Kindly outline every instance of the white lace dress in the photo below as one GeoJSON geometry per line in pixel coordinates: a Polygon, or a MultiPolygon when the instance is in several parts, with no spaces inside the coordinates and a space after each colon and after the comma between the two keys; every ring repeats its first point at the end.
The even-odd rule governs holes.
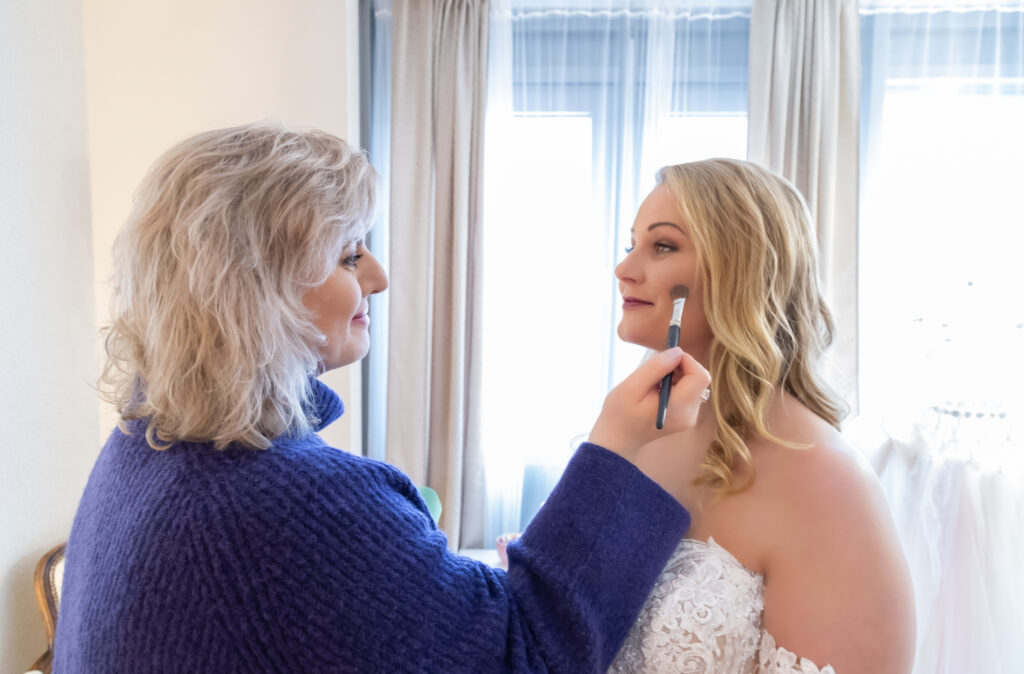
{"type": "Polygon", "coordinates": [[[615,674],[663,673],[682,674],[836,674],[831,666],[820,668],[806,658],[800,659],[785,649],[776,646],[774,638],[762,628],[763,578],[746,568],[710,537],[707,543],[688,539],[682,541],[670,559],[609,671],[615,674]]]}

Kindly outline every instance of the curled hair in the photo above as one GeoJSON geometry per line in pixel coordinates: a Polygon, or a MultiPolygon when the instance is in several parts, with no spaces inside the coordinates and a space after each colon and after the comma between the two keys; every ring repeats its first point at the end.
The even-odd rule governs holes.
{"type": "Polygon", "coordinates": [[[832,341],[834,322],[820,290],[811,215],[803,198],[790,182],[750,162],[714,159],[664,167],[658,174],[658,181],[669,189],[688,228],[696,250],[698,274],[702,280],[705,312],[713,337],[710,359],[716,427],[699,482],[722,494],[748,487],[753,478],[752,459],[746,441],[755,434],[794,447],[773,435],[766,426],[766,412],[774,394],[782,389],[836,428],[847,409],[821,377],[819,366],[824,351],[832,341]],[[741,466],[750,469],[750,479],[743,485],[734,485],[734,475],[741,466]]]}
{"type": "Polygon", "coordinates": [[[176,441],[209,441],[219,449],[232,445],[267,449],[272,439],[287,433],[306,434],[314,424],[309,377],[319,369],[318,344],[323,340],[302,300],[306,291],[323,283],[337,264],[345,245],[366,235],[373,207],[375,172],[363,154],[332,135],[317,131],[290,131],[274,123],[265,122],[203,133],[181,142],[157,160],[135,194],[134,208],[114,244],[115,271],[110,324],[104,331],[107,360],[100,382],[105,398],[116,405],[122,420],[146,419],[146,441],[159,450],[176,441]]]}

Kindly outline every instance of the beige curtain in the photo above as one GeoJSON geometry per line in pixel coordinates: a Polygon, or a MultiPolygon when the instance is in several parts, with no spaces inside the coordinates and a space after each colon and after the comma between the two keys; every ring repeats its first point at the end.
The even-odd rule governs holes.
{"type": "Polygon", "coordinates": [[[831,383],[856,411],[858,264],[857,252],[859,117],[859,20],[857,0],[753,0],[749,57],[749,113],[748,158],[777,172],[792,181],[804,195],[815,218],[822,280],[837,323],[836,339],[829,355],[831,383]]]}
{"type": "Polygon", "coordinates": [[[479,355],[480,314],[478,305],[483,126],[487,68],[488,0],[394,0],[392,20],[393,41],[392,64],[390,233],[390,292],[386,459],[406,472],[418,484],[435,488],[444,506],[440,526],[448,535],[451,548],[482,543],[462,533],[482,531],[483,476],[478,443],[479,355]]]}

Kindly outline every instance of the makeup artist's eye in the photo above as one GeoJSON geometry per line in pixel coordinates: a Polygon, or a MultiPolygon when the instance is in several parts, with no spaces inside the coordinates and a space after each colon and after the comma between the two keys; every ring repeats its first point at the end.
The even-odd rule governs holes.
{"type": "Polygon", "coordinates": [[[349,256],[343,257],[339,264],[343,267],[350,269],[355,269],[358,261],[363,256],[360,254],[355,254],[349,256]]]}
{"type": "Polygon", "coordinates": [[[343,256],[339,262],[339,266],[349,269],[355,269],[358,261],[362,256],[361,252],[362,248],[362,244],[356,244],[354,245],[346,246],[346,250],[343,252],[343,256]]]}
{"type": "Polygon", "coordinates": [[[357,265],[358,260],[362,258],[363,243],[361,241],[356,243],[347,245],[343,251],[341,260],[339,262],[339,266],[349,269],[355,269],[357,265]]]}

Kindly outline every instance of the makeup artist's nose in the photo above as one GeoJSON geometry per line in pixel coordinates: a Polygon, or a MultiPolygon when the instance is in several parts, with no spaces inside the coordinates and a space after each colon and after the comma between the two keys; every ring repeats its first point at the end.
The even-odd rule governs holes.
{"type": "Polygon", "coordinates": [[[364,262],[365,275],[360,284],[364,295],[376,294],[382,292],[388,288],[389,284],[387,273],[376,257],[367,251],[364,255],[363,264],[364,262]]]}

